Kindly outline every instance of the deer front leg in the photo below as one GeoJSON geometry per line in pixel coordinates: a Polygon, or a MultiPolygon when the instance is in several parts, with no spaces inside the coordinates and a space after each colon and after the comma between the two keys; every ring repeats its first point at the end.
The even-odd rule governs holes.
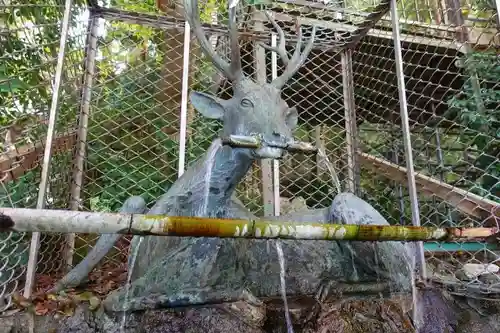
{"type": "MultiPolygon", "coordinates": [[[[48,291],[48,293],[57,293],[64,289],[78,286],[87,279],[88,275],[107,254],[112,249],[114,245],[121,236],[120,234],[104,234],[99,239],[96,244],[87,256],[76,266],[59,281],[56,284],[53,288],[48,291]]],[[[119,211],[120,213],[143,214],[146,208],[146,204],[143,198],[139,196],[133,196],[127,199],[119,211]]]]}

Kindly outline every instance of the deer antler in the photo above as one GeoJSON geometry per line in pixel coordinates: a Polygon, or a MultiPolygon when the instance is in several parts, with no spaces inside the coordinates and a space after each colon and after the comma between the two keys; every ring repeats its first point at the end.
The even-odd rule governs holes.
{"type": "Polygon", "coordinates": [[[304,50],[301,54],[302,38],[302,31],[300,25],[297,30],[297,43],[291,59],[288,58],[285,46],[285,38],[283,30],[279,26],[271,15],[266,10],[265,15],[277,31],[279,37],[279,41],[276,48],[266,44],[261,44],[261,46],[270,51],[276,52],[279,55],[286,67],[282,75],[273,80],[273,84],[277,87],[281,89],[286,83],[298,70],[304,63],[312,49],[314,42],[316,31],[316,26],[313,26],[311,37],[304,49],[304,50]]]}
{"type": "Polygon", "coordinates": [[[238,31],[236,19],[236,7],[229,8],[229,32],[231,51],[231,62],[229,64],[218,55],[212,47],[204,33],[201,25],[198,0],[185,0],[184,3],[185,13],[186,19],[192,27],[192,30],[199,42],[201,47],[205,53],[211,60],[214,65],[225,77],[234,82],[240,80],[242,76],[240,50],[238,40],[238,31]]]}

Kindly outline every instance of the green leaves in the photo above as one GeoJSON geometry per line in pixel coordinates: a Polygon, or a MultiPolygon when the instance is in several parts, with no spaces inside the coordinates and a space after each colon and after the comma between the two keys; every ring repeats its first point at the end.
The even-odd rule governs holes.
{"type": "Polygon", "coordinates": [[[467,78],[460,93],[454,96],[448,101],[449,111],[446,117],[451,120],[460,123],[464,128],[461,135],[461,141],[468,143],[480,152],[473,164],[482,174],[476,180],[476,185],[470,190],[478,194],[486,196],[498,201],[500,193],[499,176],[495,162],[500,152],[500,111],[499,107],[500,103],[500,61],[495,52],[476,52],[471,54],[465,59],[466,75],[476,74],[480,86],[479,93],[475,94],[472,84],[472,77],[467,78]],[[478,98],[485,105],[482,111],[478,106],[478,98]]]}
{"type": "Polygon", "coordinates": [[[28,85],[20,79],[19,78],[15,78],[9,79],[0,75],[0,93],[19,93],[23,90],[29,89],[29,85],[28,85]]]}

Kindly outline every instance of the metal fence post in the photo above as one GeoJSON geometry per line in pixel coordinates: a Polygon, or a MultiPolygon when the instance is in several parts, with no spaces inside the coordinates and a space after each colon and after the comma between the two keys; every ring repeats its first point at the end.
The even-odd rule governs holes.
{"type": "MultiPolygon", "coordinates": [[[[279,217],[280,213],[280,175],[279,164],[280,164],[278,160],[273,160],[273,181],[274,215],[279,217]]],[[[278,77],[277,68],[277,53],[272,51],[271,55],[271,59],[272,79],[273,80],[278,77]]],[[[276,48],[277,40],[277,35],[272,33],[271,38],[271,46],[276,48]]]]}
{"type": "MultiPolygon", "coordinates": [[[[407,171],[408,187],[410,200],[410,204],[412,216],[412,222],[414,226],[420,226],[420,216],[415,177],[412,148],[411,142],[407,101],[404,74],[399,21],[397,9],[397,0],[391,0],[391,16],[393,33],[395,57],[397,82],[398,86],[401,121],[407,171]]],[[[422,241],[416,244],[416,267],[418,270],[421,278],[427,278],[423,245],[422,241]]]]}
{"type": "MultiPolygon", "coordinates": [[[[98,17],[90,10],[89,20],[90,24],[88,29],[87,46],[83,82],[81,98],[80,112],[78,124],[77,140],[71,188],[70,191],[71,195],[70,204],[70,210],[79,210],[81,201],[81,192],[83,184],[83,171],[86,154],[86,150],[91,97],[93,82],[95,71],[95,59],[97,51],[98,17]]],[[[72,265],[74,251],[75,233],[67,234],[66,241],[66,253],[65,253],[67,269],[69,270],[72,265]]]]}
{"type": "MultiPolygon", "coordinates": [[[[272,161],[263,159],[259,162],[261,169],[261,177],[262,183],[261,187],[262,191],[263,207],[264,216],[273,216],[275,211],[274,205],[273,182],[273,175],[272,177],[273,168],[272,161]]],[[[267,69],[265,49],[256,42],[255,43],[255,78],[257,82],[262,83],[266,82],[266,71],[267,69]]],[[[256,10],[255,9],[254,17],[256,22],[254,29],[257,31],[264,31],[263,15],[256,10]]]]}
{"type": "Polygon", "coordinates": [[[352,50],[350,48],[342,51],[341,57],[344,101],[345,118],[347,161],[347,184],[346,188],[349,192],[356,193],[359,187],[357,179],[359,173],[356,155],[357,157],[356,138],[357,133],[356,124],[356,113],[354,93],[353,80],[352,57],[352,50]]]}
{"type": "Polygon", "coordinates": [[[181,177],[185,170],[186,141],[187,131],[187,115],[189,80],[190,44],[191,35],[190,34],[190,25],[186,20],[185,24],[183,58],[183,66],[181,100],[180,129],[179,138],[179,150],[178,173],[178,177],[181,177]]]}
{"type": "MultiPolygon", "coordinates": [[[[63,70],[69,26],[71,15],[72,0],[65,0],[64,14],[61,26],[61,35],[55,75],[54,80],[53,91],[49,116],[46,141],[44,152],[40,183],[36,208],[39,209],[44,209],[45,205],[47,186],[48,186],[52,147],[52,143],[54,138],[55,126],[57,116],[59,95],[63,70]]],[[[24,293],[24,297],[29,298],[33,289],[37,267],[38,256],[40,241],[40,232],[33,232],[31,240],[27,272],[24,293]]]]}
{"type": "Polygon", "coordinates": [[[500,26],[500,0],[495,0],[496,10],[496,21],[499,26],[500,26]]]}

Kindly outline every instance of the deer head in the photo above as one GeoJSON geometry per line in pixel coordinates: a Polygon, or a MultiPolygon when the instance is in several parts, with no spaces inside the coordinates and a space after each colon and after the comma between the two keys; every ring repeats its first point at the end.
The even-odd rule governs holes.
{"type": "MultiPolygon", "coordinates": [[[[236,135],[260,135],[264,142],[275,143],[282,145],[292,142],[292,130],[296,127],[298,120],[298,113],[295,107],[290,107],[281,97],[281,90],[288,80],[295,74],[305,61],[312,48],[316,29],[313,27],[312,36],[302,52],[302,34],[299,26],[298,31],[298,41],[293,56],[289,59],[285,47],[285,37],[282,30],[270,15],[266,11],[266,16],[278,33],[279,41],[277,48],[262,44],[265,49],[277,52],[286,67],[282,74],[270,83],[257,83],[245,76],[242,70],[235,7],[229,9],[229,33],[231,53],[230,64],[224,60],[215,52],[203,31],[199,17],[198,0],[184,0],[186,17],[203,51],[210,59],[219,72],[232,82],[233,90],[233,97],[227,101],[211,95],[194,91],[190,95],[191,104],[206,118],[223,120],[223,136],[236,135]]],[[[255,158],[281,158],[285,152],[281,148],[264,147],[250,151],[255,158]]]]}

